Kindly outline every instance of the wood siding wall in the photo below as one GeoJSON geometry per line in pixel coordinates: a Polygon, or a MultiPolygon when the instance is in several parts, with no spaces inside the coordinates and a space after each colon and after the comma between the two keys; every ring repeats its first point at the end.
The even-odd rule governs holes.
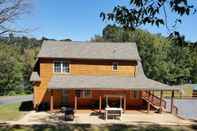
{"type": "MultiPolygon", "coordinates": [[[[70,73],[68,74],[77,75],[101,75],[99,76],[106,75],[110,75],[129,76],[134,76],[136,71],[136,66],[137,62],[133,61],[119,61],[101,60],[67,60],[70,64],[70,73]],[[114,71],[112,69],[112,63],[114,62],[118,62],[118,70],[114,71]]],[[[40,84],[35,86],[34,89],[34,105],[39,104],[42,102],[48,102],[49,100],[49,96],[47,92],[48,83],[51,78],[53,75],[53,65],[54,59],[41,59],[39,60],[40,66],[40,76],[41,80],[40,84]]],[[[60,102],[61,101],[57,100],[62,98],[60,91],[55,91],[54,94],[54,105],[60,103],[60,102]]],[[[93,92],[93,94],[97,94],[95,93],[93,92]]],[[[101,92],[104,93],[106,92],[101,92]]]]}
{"type": "MultiPolygon", "coordinates": [[[[105,96],[108,95],[119,95],[126,96],[126,101],[127,109],[130,108],[134,108],[132,107],[136,108],[141,107],[144,105],[144,101],[140,98],[142,97],[134,98],[132,92],[129,90],[118,90],[114,91],[110,90],[93,90],[91,91],[92,95],[91,97],[83,98],[77,98],[77,105],[80,110],[80,107],[87,107],[91,105],[93,105],[97,102],[99,102],[99,98],[101,95],[102,99],[102,106],[104,103],[104,108],[105,106],[105,96]]],[[[75,94],[75,90],[69,90],[69,96],[68,94],[69,98],[69,105],[73,106],[74,108],[74,100],[75,94]]],[[[109,101],[115,99],[117,99],[119,102],[119,98],[117,98],[109,97],[109,101]]],[[[141,93],[140,91],[140,95],[141,97],[141,93]]]]}

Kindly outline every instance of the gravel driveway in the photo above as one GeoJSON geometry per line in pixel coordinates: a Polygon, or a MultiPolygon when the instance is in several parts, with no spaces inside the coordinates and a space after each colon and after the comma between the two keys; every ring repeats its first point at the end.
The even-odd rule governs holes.
{"type": "Polygon", "coordinates": [[[25,95],[23,96],[10,96],[0,97],[0,105],[7,104],[15,103],[19,103],[25,101],[29,101],[33,99],[33,95],[25,95]]]}

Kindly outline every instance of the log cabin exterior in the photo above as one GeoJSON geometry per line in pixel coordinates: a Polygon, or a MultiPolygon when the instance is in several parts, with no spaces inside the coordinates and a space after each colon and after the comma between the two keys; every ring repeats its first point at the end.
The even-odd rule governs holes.
{"type": "Polygon", "coordinates": [[[147,108],[149,112],[151,107],[154,108],[158,107],[162,111],[165,107],[165,102],[162,98],[163,91],[172,91],[171,108],[171,112],[174,108],[173,101],[174,91],[180,90],[178,88],[172,87],[147,78],[144,74],[139,54],[135,43],[113,43],[71,42],[49,41],[44,41],[37,58],[37,62],[33,71],[30,79],[33,83],[33,97],[34,108],[43,103],[48,103],[50,106],[50,110],[62,108],[60,106],[68,106],[76,109],[96,109],[101,110],[105,108],[106,102],[110,106],[121,106],[124,110],[131,109],[142,109],[147,108]],[[153,91],[161,91],[160,97],[154,96],[153,91]]]}

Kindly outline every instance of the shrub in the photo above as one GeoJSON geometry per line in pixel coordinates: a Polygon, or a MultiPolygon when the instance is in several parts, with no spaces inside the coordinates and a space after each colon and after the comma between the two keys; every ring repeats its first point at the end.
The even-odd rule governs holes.
{"type": "Polygon", "coordinates": [[[8,94],[8,96],[15,96],[16,95],[15,91],[10,91],[8,94]]]}

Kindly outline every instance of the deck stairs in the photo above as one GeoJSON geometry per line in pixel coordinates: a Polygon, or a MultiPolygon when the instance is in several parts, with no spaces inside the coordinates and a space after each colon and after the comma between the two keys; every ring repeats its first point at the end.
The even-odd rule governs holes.
{"type": "MultiPolygon", "coordinates": [[[[152,107],[156,109],[160,109],[160,98],[157,96],[149,92],[145,91],[142,93],[142,99],[151,105],[152,107]]],[[[166,102],[163,98],[161,101],[161,106],[163,111],[167,110],[166,109],[166,102]]]]}

